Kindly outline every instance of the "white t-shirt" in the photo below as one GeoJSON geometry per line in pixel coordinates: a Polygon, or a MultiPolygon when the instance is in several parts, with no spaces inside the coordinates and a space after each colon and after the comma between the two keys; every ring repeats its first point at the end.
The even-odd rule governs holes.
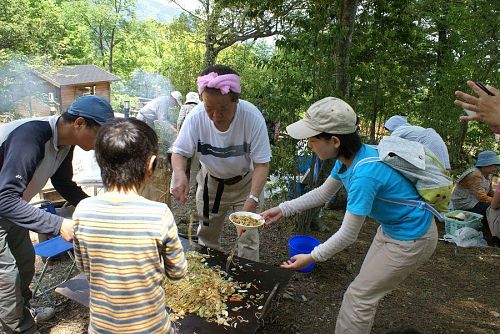
{"type": "Polygon", "coordinates": [[[189,114],[185,120],[176,140],[173,145],[173,152],[190,158],[195,152],[199,153],[200,161],[207,169],[211,175],[219,178],[226,179],[245,174],[253,168],[253,163],[265,163],[270,161],[271,151],[265,121],[260,111],[251,103],[240,99],[238,103],[234,118],[228,130],[224,132],[218,130],[208,116],[202,103],[196,106],[189,114]]]}
{"type": "Polygon", "coordinates": [[[153,128],[153,123],[156,119],[162,123],[166,123],[171,126],[176,123],[177,117],[176,106],[173,102],[174,99],[170,96],[161,96],[154,99],[147,103],[144,107],[140,109],[138,114],[137,119],[141,120],[145,122],[153,128]]]}

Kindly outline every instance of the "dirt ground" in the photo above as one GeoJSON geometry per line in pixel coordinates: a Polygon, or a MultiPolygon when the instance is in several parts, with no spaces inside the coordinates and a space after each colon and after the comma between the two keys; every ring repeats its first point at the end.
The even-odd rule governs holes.
{"type": "MultiPolygon", "coordinates": [[[[380,303],[372,333],[384,333],[402,326],[411,326],[425,333],[500,333],[500,248],[456,249],[455,245],[439,241],[436,252],[431,259],[380,303]]],[[[333,333],[336,319],[345,289],[357,273],[378,226],[372,221],[368,221],[364,225],[357,242],[327,262],[318,264],[310,273],[294,273],[286,289],[275,302],[258,333],[264,334],[287,333],[333,333]]],[[[57,317],[39,327],[42,333],[74,334],[85,333],[88,323],[88,309],[57,295],[52,295],[56,300],[64,302],[57,309],[57,317]]],[[[287,239],[294,234],[292,222],[286,220],[265,229],[261,236],[261,261],[276,266],[288,257],[287,239]]],[[[338,229],[343,215],[342,210],[324,210],[321,218],[333,232],[338,229]]],[[[192,207],[180,205],[174,201],[173,211],[181,231],[187,229],[184,224],[192,207]]],[[[222,248],[227,251],[231,248],[236,236],[231,224],[227,224],[222,237],[222,248]]],[[[49,273],[53,279],[59,277],[62,263],[52,266],[49,273]]],[[[310,234],[324,242],[332,232],[311,232],[310,234]]],[[[439,225],[440,236],[444,235],[444,227],[439,225]]],[[[37,271],[42,263],[37,258],[37,271]]]]}

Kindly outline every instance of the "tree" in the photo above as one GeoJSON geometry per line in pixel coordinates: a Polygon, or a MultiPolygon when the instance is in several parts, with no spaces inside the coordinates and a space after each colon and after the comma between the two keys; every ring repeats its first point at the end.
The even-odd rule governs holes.
{"type": "Polygon", "coordinates": [[[135,0],[81,0],[74,2],[66,2],[67,10],[71,10],[76,14],[76,18],[82,20],[88,28],[91,35],[91,40],[94,45],[96,54],[102,66],[107,68],[109,72],[113,72],[113,60],[115,47],[124,41],[135,19],[135,0]]]}
{"type": "Polygon", "coordinates": [[[0,12],[0,49],[21,55],[42,56],[47,57],[53,60],[64,58],[71,49],[67,42],[66,38],[69,32],[64,27],[61,9],[52,1],[48,0],[4,0],[0,12]]]}
{"type": "Polygon", "coordinates": [[[349,97],[350,80],[348,72],[349,70],[349,54],[352,41],[352,35],[353,35],[357,4],[357,0],[344,0],[340,2],[341,9],[339,10],[337,46],[335,54],[336,72],[336,90],[340,93],[340,97],[349,97]]]}
{"type": "MultiPolygon", "coordinates": [[[[349,13],[340,9],[350,8],[351,4],[346,4],[342,1],[310,1],[302,3],[302,11],[289,18],[288,25],[293,27],[278,40],[275,55],[270,65],[275,72],[272,80],[276,97],[274,105],[279,111],[281,124],[289,124],[302,117],[302,113],[314,102],[326,96],[339,96],[341,92],[336,93],[337,87],[348,93],[350,84],[348,74],[349,68],[349,50],[339,50],[350,45],[350,39],[353,29],[350,25],[353,20],[354,10],[349,13]],[[340,19],[344,20],[345,27],[341,30],[338,25],[340,19]],[[341,86],[335,79],[338,75],[343,81],[341,86]],[[339,70],[337,61],[341,61],[343,68],[339,70]],[[345,32],[342,36],[339,32],[345,32]]],[[[302,212],[296,219],[296,230],[308,230],[311,224],[320,212],[320,207],[302,212]]],[[[309,190],[322,184],[331,171],[334,160],[322,162],[318,177],[309,179],[309,190]]],[[[290,148],[284,145],[292,145],[292,152],[296,149],[294,141],[282,141],[274,152],[281,157],[281,152],[289,152],[290,148]]],[[[283,158],[289,161],[292,156],[292,171],[297,169],[296,153],[283,158]]],[[[284,170],[283,175],[289,174],[291,169],[284,170]]],[[[286,169],[291,165],[286,163],[286,169]]]]}
{"type": "Polygon", "coordinates": [[[299,1],[236,1],[198,0],[202,8],[194,12],[185,10],[177,1],[173,0],[171,1],[176,4],[196,19],[203,28],[204,34],[205,56],[204,55],[205,66],[214,64],[219,53],[223,50],[238,42],[243,42],[249,40],[272,36],[283,32],[284,27],[281,23],[284,17],[298,8],[299,1]]]}

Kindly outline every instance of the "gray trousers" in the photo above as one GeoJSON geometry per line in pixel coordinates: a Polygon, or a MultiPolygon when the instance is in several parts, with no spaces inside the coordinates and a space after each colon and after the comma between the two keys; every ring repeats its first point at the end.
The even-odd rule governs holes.
{"type": "Polygon", "coordinates": [[[35,254],[33,246],[30,239],[28,230],[12,223],[5,219],[0,218],[0,322],[4,330],[7,334],[14,333],[34,333],[36,330],[36,325],[32,316],[29,310],[29,301],[32,297],[32,293],[29,287],[35,271],[35,254]]]}

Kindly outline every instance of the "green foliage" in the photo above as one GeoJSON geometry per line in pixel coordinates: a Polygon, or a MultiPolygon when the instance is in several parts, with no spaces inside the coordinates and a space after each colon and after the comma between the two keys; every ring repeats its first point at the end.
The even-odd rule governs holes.
{"type": "Polygon", "coordinates": [[[135,21],[135,0],[75,0],[77,1],[63,2],[66,12],[71,12],[73,16],[73,20],[79,21],[86,29],[89,35],[89,39],[93,44],[95,54],[98,64],[113,73],[113,64],[114,48],[126,40],[129,33],[133,29],[135,21]]]}
{"type": "MultiPolygon", "coordinates": [[[[281,123],[281,129],[300,118],[311,103],[326,96],[342,96],[337,90],[336,72],[340,32],[338,22],[345,0],[297,0],[275,1],[222,0],[210,2],[211,8],[204,8],[193,15],[183,14],[166,25],[152,20],[140,21],[136,19],[134,0],[4,0],[0,12],[0,58],[1,74],[0,95],[3,111],[10,111],[20,91],[14,94],[12,89],[21,81],[30,83],[30,78],[19,79],[28,66],[12,64],[95,64],[109,70],[123,78],[123,82],[113,84],[113,104],[117,109],[126,100],[134,101],[137,96],[154,97],[164,91],[153,88],[155,77],[169,78],[161,84],[165,90],[196,91],[196,79],[210,56],[222,63],[233,66],[242,76],[242,97],[262,107],[265,119],[281,123]],[[273,29],[280,32],[274,46],[253,38],[270,33],[268,22],[278,22],[273,29]],[[140,80],[151,81],[150,88],[140,80]],[[148,74],[139,80],[137,73],[148,74]],[[17,63],[12,56],[21,57],[17,63]]],[[[347,52],[350,95],[347,99],[359,114],[362,134],[369,141],[376,142],[383,133],[382,125],[387,118],[395,114],[407,115],[412,124],[436,128],[448,145],[454,167],[461,168],[468,157],[483,149],[493,147],[493,138],[488,128],[476,123],[466,125],[457,121],[462,111],[453,106],[454,90],[467,90],[466,79],[478,79],[495,86],[499,86],[498,45],[498,2],[485,0],[439,2],[428,0],[358,0],[351,48],[347,52]]],[[[289,139],[281,139],[273,149],[272,172],[283,175],[296,173],[296,142],[289,139]]]]}
{"type": "Polygon", "coordinates": [[[72,48],[69,38],[71,31],[67,31],[64,22],[62,10],[53,0],[3,0],[0,12],[0,49],[21,54],[34,56],[43,55],[55,60],[65,58],[72,48]]]}
{"type": "Polygon", "coordinates": [[[185,15],[181,16],[165,27],[164,33],[166,37],[162,50],[160,72],[167,77],[171,79],[174,87],[185,94],[189,91],[197,91],[197,83],[196,79],[203,69],[203,59],[204,47],[202,33],[200,33],[200,27],[189,17],[185,15]]]}

